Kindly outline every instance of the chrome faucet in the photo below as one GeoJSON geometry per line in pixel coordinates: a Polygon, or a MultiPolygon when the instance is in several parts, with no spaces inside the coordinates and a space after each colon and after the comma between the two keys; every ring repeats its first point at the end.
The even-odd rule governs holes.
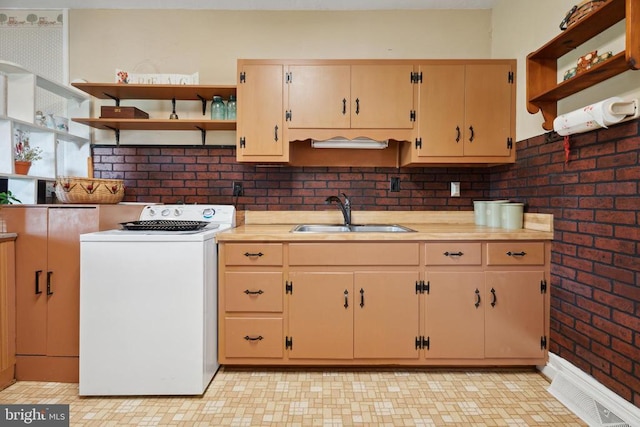
{"type": "Polygon", "coordinates": [[[338,196],[330,196],[325,199],[325,204],[329,204],[332,202],[336,202],[342,213],[344,218],[344,225],[348,226],[351,225],[351,205],[349,199],[345,193],[341,193],[344,198],[344,204],[338,196]]]}

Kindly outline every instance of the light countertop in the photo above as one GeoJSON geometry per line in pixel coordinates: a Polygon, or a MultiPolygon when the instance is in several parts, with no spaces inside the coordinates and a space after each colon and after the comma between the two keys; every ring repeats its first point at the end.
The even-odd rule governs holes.
{"type": "Polygon", "coordinates": [[[291,231],[297,224],[342,224],[342,215],[337,211],[262,211],[258,212],[246,211],[239,215],[238,227],[215,235],[219,242],[257,241],[423,241],[436,240],[440,241],[455,240],[553,240],[553,216],[548,214],[525,214],[524,228],[516,230],[474,225],[473,212],[463,211],[402,211],[352,212],[352,224],[395,224],[404,226],[416,231],[395,233],[382,232],[368,233],[292,233],[291,231]]]}

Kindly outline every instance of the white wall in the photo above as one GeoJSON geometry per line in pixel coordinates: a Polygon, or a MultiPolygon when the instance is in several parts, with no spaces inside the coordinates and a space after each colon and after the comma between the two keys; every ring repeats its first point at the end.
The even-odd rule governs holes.
{"type": "MultiPolygon", "coordinates": [[[[176,10],[70,10],[70,78],[101,82],[113,82],[116,68],[143,73],[200,73],[200,84],[236,84],[236,59],[243,58],[485,58],[490,56],[491,11],[448,11],[438,10],[416,11],[294,12],[176,10]]],[[[196,132],[121,132],[121,143],[200,143],[200,135],[196,132]]],[[[235,144],[233,133],[208,132],[206,144],[235,144]]],[[[152,104],[136,103],[147,112],[164,116],[168,102],[152,104]]],[[[94,140],[98,143],[113,143],[113,132],[97,131],[94,140]]],[[[193,111],[184,111],[179,103],[177,113],[182,118],[202,116],[196,105],[193,111]]]]}
{"type": "MultiPolygon", "coordinates": [[[[141,73],[200,73],[200,84],[236,84],[236,58],[516,58],[518,62],[516,141],[543,134],[541,113],[529,114],[526,108],[526,56],[560,33],[558,26],[565,14],[578,0],[497,0],[494,10],[326,11],[271,11],[155,10],[102,10],[78,9],[70,11],[70,78],[113,83],[115,68],[141,73]]],[[[623,74],[559,102],[560,114],[614,95],[640,97],[640,72],[629,71],[623,74]]],[[[623,49],[624,25],[620,24],[606,34],[566,56],[559,62],[560,73],[574,64],[577,57],[593,49],[619,51],[623,49]]],[[[200,135],[196,132],[122,132],[121,143],[200,143],[200,135]]],[[[122,105],[136,105],[158,118],[167,115],[168,102],[127,102],[122,105]]],[[[235,144],[233,132],[209,132],[207,144],[235,144]]],[[[180,118],[201,118],[200,106],[177,104],[180,118]]],[[[94,140],[98,143],[113,143],[114,139],[112,132],[96,131],[94,140]]]]}

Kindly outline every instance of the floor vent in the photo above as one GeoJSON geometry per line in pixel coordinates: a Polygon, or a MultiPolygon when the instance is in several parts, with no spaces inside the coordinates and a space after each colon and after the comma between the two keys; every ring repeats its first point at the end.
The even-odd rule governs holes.
{"type": "Polygon", "coordinates": [[[570,380],[564,373],[558,372],[555,376],[548,390],[550,393],[591,427],[632,427],[626,422],[603,404],[580,388],[579,384],[570,380]]]}

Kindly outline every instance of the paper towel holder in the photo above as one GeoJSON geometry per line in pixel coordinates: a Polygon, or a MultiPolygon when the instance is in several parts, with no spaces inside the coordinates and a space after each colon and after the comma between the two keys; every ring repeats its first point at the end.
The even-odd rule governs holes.
{"type": "MultiPolygon", "coordinates": [[[[600,128],[618,124],[640,117],[640,111],[638,107],[638,99],[624,100],[620,98],[611,98],[599,102],[599,103],[586,106],[566,114],[557,116],[553,124],[554,128],[552,132],[556,133],[560,136],[567,136],[576,133],[588,132],[600,128]],[[609,101],[613,101],[606,106],[607,113],[618,116],[625,116],[617,120],[604,124],[605,121],[601,116],[599,121],[590,111],[597,111],[590,108],[609,101]],[[565,124],[559,125],[558,122],[562,117],[578,114],[584,116],[587,111],[584,121],[573,124],[573,127],[578,127],[578,129],[573,129],[565,124]]],[[[548,137],[548,142],[552,142],[553,135],[548,137]]]]}

